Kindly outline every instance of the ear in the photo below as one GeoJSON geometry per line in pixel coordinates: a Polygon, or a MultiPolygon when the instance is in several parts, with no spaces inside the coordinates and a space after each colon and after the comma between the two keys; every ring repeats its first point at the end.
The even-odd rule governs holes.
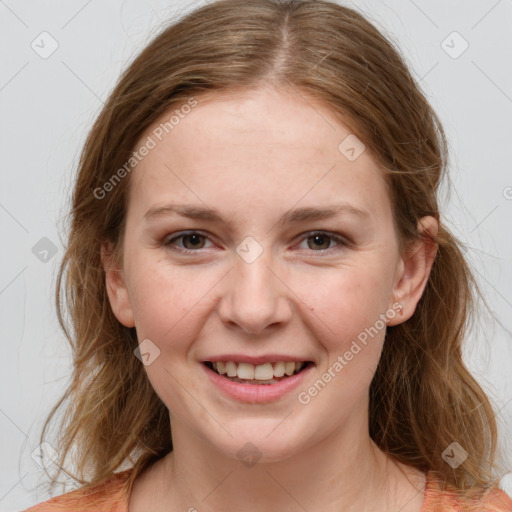
{"type": "Polygon", "coordinates": [[[112,242],[108,241],[101,244],[101,259],[103,268],[105,272],[106,286],[107,292],[112,310],[114,314],[121,324],[127,327],[134,327],[135,323],[128,289],[124,279],[123,270],[116,260],[114,256],[113,246],[112,242]]]}
{"type": "Polygon", "coordinates": [[[399,262],[397,274],[393,291],[394,302],[400,304],[399,315],[398,314],[388,321],[389,326],[400,324],[410,318],[413,314],[426,286],[437,251],[437,243],[431,239],[437,235],[439,226],[438,222],[433,216],[424,216],[418,222],[418,233],[425,235],[411,243],[399,262]]]}

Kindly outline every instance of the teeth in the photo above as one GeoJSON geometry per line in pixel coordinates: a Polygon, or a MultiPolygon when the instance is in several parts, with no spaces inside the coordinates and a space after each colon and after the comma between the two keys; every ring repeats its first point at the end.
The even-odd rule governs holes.
{"type": "Polygon", "coordinates": [[[283,362],[276,362],[274,366],[274,376],[277,377],[283,377],[285,373],[285,363],[283,362]]]}
{"type": "Polygon", "coordinates": [[[246,363],[237,363],[232,361],[224,362],[220,361],[213,363],[213,369],[221,375],[226,375],[229,377],[247,380],[269,381],[275,378],[283,378],[285,375],[290,376],[301,370],[306,363],[304,362],[285,362],[265,363],[257,366],[246,363]]]}
{"type": "Polygon", "coordinates": [[[222,375],[223,375],[227,373],[226,366],[224,362],[216,362],[218,363],[214,363],[214,367],[219,374],[222,375]]]}
{"type": "Polygon", "coordinates": [[[290,376],[294,373],[295,369],[295,363],[293,362],[286,362],[285,365],[285,371],[286,375],[290,376]]]}
{"type": "Polygon", "coordinates": [[[254,379],[257,380],[269,380],[273,378],[274,376],[273,368],[271,363],[264,363],[266,364],[259,365],[255,367],[254,375],[254,379]]]}
{"type": "Polygon", "coordinates": [[[237,367],[236,363],[232,362],[226,362],[226,369],[228,377],[236,377],[237,375],[237,367]]]}
{"type": "Polygon", "coordinates": [[[238,366],[237,376],[241,379],[253,380],[254,378],[255,373],[255,369],[254,365],[249,364],[245,363],[239,363],[238,366]]]}

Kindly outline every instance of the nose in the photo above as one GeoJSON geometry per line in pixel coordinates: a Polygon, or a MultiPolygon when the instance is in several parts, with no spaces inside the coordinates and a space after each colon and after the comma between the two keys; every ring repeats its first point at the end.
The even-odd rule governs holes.
{"type": "Polygon", "coordinates": [[[291,300],[292,292],[279,272],[274,270],[269,251],[265,251],[254,261],[249,263],[236,255],[234,267],[224,281],[224,287],[222,299],[219,308],[219,316],[224,323],[232,328],[237,327],[250,334],[258,334],[265,333],[265,330],[274,329],[278,326],[283,326],[290,321],[292,314],[291,300]]]}

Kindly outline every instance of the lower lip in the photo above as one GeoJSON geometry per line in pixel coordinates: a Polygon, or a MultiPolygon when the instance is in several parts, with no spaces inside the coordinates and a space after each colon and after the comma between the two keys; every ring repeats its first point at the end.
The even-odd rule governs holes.
{"type": "Polygon", "coordinates": [[[220,375],[204,364],[200,363],[206,372],[211,382],[227,395],[237,400],[250,403],[262,403],[276,401],[299,386],[313,367],[311,364],[298,373],[273,384],[245,384],[232,381],[220,375]]]}

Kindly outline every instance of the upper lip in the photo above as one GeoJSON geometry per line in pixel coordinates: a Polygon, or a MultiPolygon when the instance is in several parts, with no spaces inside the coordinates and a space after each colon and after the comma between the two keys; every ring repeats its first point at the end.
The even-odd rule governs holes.
{"type": "Polygon", "coordinates": [[[256,366],[259,365],[272,362],[304,362],[311,361],[311,359],[306,357],[298,357],[281,354],[270,354],[259,356],[253,356],[242,354],[224,354],[222,355],[206,357],[202,362],[210,362],[214,363],[219,361],[224,362],[232,361],[238,363],[248,363],[256,366]]]}

